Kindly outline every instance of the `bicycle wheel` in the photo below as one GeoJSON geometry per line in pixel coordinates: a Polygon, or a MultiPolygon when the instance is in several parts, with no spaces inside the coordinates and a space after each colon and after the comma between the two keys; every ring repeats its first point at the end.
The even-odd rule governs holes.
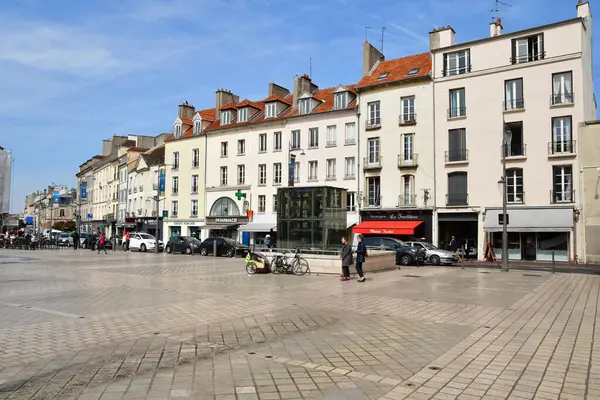
{"type": "Polygon", "coordinates": [[[273,274],[277,274],[281,273],[281,265],[282,263],[281,256],[276,256],[273,260],[271,264],[271,270],[273,274]]]}
{"type": "Polygon", "coordinates": [[[257,269],[257,266],[255,262],[251,261],[246,264],[246,269],[247,273],[251,275],[256,273],[257,269]]]}
{"type": "Polygon", "coordinates": [[[296,258],[298,259],[294,260],[293,267],[293,273],[296,275],[301,276],[306,274],[309,270],[309,264],[305,259],[301,258],[296,258]]]}

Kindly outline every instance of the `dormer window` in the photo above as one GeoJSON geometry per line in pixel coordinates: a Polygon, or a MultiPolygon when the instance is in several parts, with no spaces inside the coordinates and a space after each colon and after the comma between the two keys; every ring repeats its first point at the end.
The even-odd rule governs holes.
{"type": "Polygon", "coordinates": [[[248,118],[248,109],[246,108],[242,108],[238,110],[238,122],[247,122],[248,118]]]}
{"type": "Polygon", "coordinates": [[[311,99],[309,98],[305,98],[307,99],[301,99],[299,102],[299,106],[300,114],[309,114],[311,111],[311,99]]]}
{"type": "Polygon", "coordinates": [[[194,129],[193,131],[194,135],[198,135],[200,133],[201,129],[201,121],[197,121],[199,120],[195,121],[194,122],[194,129]]]}
{"type": "Polygon", "coordinates": [[[337,109],[343,109],[347,108],[348,104],[348,94],[347,90],[342,92],[336,93],[334,97],[334,108],[337,109]]]}
{"type": "Polygon", "coordinates": [[[410,70],[407,73],[407,75],[414,75],[418,73],[419,72],[419,68],[414,68],[410,70]]]}
{"type": "Polygon", "coordinates": [[[275,102],[271,102],[266,104],[266,118],[275,118],[277,115],[277,105],[275,102]]]}
{"type": "Polygon", "coordinates": [[[389,74],[389,72],[383,72],[385,73],[381,73],[377,78],[379,80],[381,80],[387,78],[389,74]]]}
{"type": "Polygon", "coordinates": [[[174,135],[175,139],[179,139],[181,136],[181,126],[182,125],[179,124],[175,125],[174,135]]]}
{"type": "Polygon", "coordinates": [[[223,125],[230,124],[231,122],[231,113],[228,109],[227,111],[222,111],[221,114],[221,121],[223,125]]]}

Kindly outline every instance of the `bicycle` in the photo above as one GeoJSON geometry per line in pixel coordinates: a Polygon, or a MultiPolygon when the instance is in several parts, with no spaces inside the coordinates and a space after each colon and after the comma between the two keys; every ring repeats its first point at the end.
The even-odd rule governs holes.
{"type": "Polygon", "coordinates": [[[299,276],[305,275],[309,270],[309,265],[308,261],[300,256],[300,249],[296,249],[292,261],[288,263],[288,257],[285,255],[277,255],[273,260],[271,267],[271,271],[275,274],[284,273],[289,274],[293,274],[299,276]]]}

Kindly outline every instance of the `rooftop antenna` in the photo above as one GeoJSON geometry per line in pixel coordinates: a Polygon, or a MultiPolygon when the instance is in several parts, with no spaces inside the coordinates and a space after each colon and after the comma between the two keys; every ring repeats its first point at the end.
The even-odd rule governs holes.
{"type": "Polygon", "coordinates": [[[501,18],[502,18],[499,13],[500,13],[500,5],[502,5],[508,7],[512,7],[511,5],[503,1],[499,0],[495,0],[495,5],[493,9],[489,12],[493,13],[492,18],[492,22],[494,22],[501,18]]]}
{"type": "Polygon", "coordinates": [[[309,60],[309,77],[312,78],[312,57],[310,57],[309,60]]]}
{"type": "Polygon", "coordinates": [[[385,26],[381,28],[381,47],[380,51],[382,55],[383,54],[384,48],[384,38],[385,26]]]}
{"type": "Polygon", "coordinates": [[[369,42],[368,41],[368,31],[373,28],[369,26],[365,26],[365,41],[369,42]]]}

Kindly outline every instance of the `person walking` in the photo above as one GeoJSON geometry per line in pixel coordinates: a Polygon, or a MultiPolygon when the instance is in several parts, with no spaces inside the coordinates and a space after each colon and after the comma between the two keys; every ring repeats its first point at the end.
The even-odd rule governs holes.
{"type": "Polygon", "coordinates": [[[72,236],[73,240],[73,246],[74,250],[77,250],[79,247],[80,242],[79,244],[80,239],[79,234],[75,231],[72,236]]]}
{"type": "Polygon", "coordinates": [[[125,243],[124,245],[125,251],[129,251],[130,245],[130,235],[129,231],[126,231],[125,236],[125,243]]]}
{"type": "Polygon", "coordinates": [[[461,259],[460,255],[458,251],[458,244],[456,240],[455,236],[452,236],[448,247],[450,251],[458,255],[459,257],[459,261],[460,263],[461,259]]]}
{"type": "Polygon", "coordinates": [[[350,280],[350,274],[349,267],[354,264],[353,260],[352,249],[351,245],[348,242],[346,237],[342,237],[341,243],[342,241],[343,246],[341,254],[342,268],[342,274],[341,281],[346,281],[350,280]]]}
{"type": "Polygon", "coordinates": [[[106,250],[105,243],[106,239],[104,233],[101,233],[100,237],[98,241],[98,254],[100,254],[100,250],[104,250],[105,254],[108,254],[106,250]]]}
{"type": "Polygon", "coordinates": [[[367,254],[367,250],[365,245],[363,241],[363,236],[359,234],[357,238],[358,242],[356,253],[356,259],[355,268],[359,276],[358,282],[364,282],[366,278],[364,276],[362,265],[366,260],[367,254]]]}
{"type": "Polygon", "coordinates": [[[469,243],[467,239],[465,239],[464,248],[464,252],[463,250],[464,255],[464,259],[467,261],[469,261],[470,255],[470,248],[469,243]]]}

